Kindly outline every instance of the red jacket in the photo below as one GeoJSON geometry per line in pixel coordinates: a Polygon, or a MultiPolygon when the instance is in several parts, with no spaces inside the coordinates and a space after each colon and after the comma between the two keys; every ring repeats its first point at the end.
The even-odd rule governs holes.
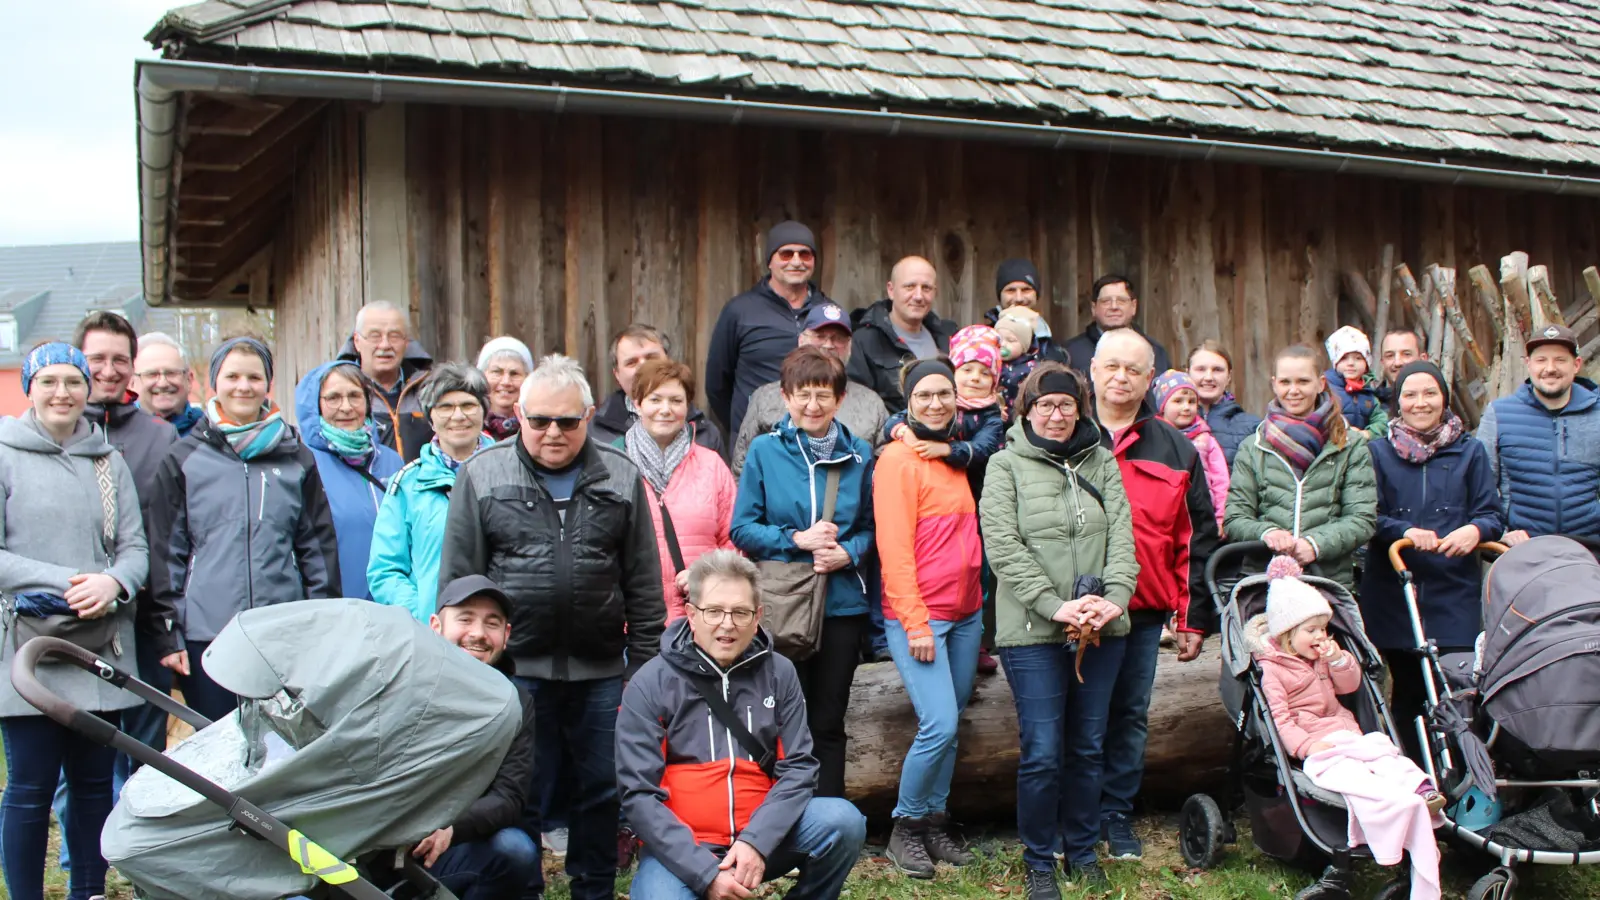
{"type": "Polygon", "coordinates": [[[1218,525],[1200,456],[1191,442],[1177,429],[1143,409],[1133,425],[1114,438],[1105,428],[1103,441],[1117,459],[1132,511],[1136,557],[1140,568],[1129,611],[1176,612],[1176,630],[1201,633],[1214,629],[1215,615],[1203,577],[1204,564],[1218,544],[1218,525]]]}

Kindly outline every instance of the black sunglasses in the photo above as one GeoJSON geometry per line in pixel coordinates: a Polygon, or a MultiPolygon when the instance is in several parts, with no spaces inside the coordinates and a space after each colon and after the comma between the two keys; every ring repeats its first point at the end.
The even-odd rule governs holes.
{"type": "Polygon", "coordinates": [[[578,428],[584,421],[584,416],[563,416],[559,417],[547,416],[526,416],[527,422],[532,429],[538,432],[546,432],[552,423],[556,424],[561,432],[570,432],[578,428]]]}

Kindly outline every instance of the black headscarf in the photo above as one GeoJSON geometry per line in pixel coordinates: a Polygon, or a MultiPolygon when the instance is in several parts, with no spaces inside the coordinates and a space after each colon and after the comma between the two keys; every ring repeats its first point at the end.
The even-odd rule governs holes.
{"type": "Polygon", "coordinates": [[[1024,396],[1022,410],[1024,433],[1030,443],[1058,461],[1067,462],[1100,442],[1099,427],[1087,416],[1082,400],[1081,383],[1075,374],[1068,369],[1046,371],[1040,378],[1033,391],[1024,396]],[[1040,398],[1051,394],[1066,394],[1079,403],[1079,417],[1072,434],[1064,441],[1051,440],[1036,433],[1027,417],[1040,398]]]}
{"type": "Polygon", "coordinates": [[[1393,383],[1393,395],[1391,399],[1391,415],[1399,416],[1399,399],[1404,383],[1410,375],[1420,373],[1426,374],[1436,381],[1442,395],[1444,408],[1448,411],[1450,406],[1450,389],[1440,368],[1433,363],[1422,358],[1407,364],[1399,371],[1393,383]]]}
{"type": "Polygon", "coordinates": [[[910,406],[911,396],[919,382],[927,377],[936,375],[946,377],[954,390],[955,378],[954,371],[945,360],[938,358],[917,360],[908,367],[902,379],[902,390],[907,402],[906,422],[916,437],[922,440],[945,442],[949,441],[955,425],[954,409],[950,421],[942,428],[934,429],[917,420],[910,406]]]}

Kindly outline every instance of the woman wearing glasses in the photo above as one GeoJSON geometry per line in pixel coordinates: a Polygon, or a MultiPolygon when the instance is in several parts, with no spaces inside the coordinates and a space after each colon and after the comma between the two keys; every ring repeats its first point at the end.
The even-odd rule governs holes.
{"type": "Polygon", "coordinates": [[[382,444],[377,425],[372,419],[373,385],[354,361],[336,360],[313,369],[296,388],[296,410],[307,447],[311,450],[331,509],[338,540],[343,597],[372,599],[366,575],[376,515],[386,493],[388,480],[405,465],[399,454],[382,444]]]}
{"type": "MultiPolygon", "coordinates": [[[[132,473],[100,429],[82,416],[90,390],[89,366],[82,352],[58,341],[36,347],[24,360],[20,383],[32,406],[20,417],[0,420],[0,585],[10,632],[0,642],[0,670],[10,671],[15,650],[28,632],[20,617],[47,612],[105,623],[106,628],[92,639],[86,633],[74,641],[126,669],[133,668],[135,634],[131,599],[146,581],[149,560],[132,473]],[[115,509],[114,522],[105,522],[108,504],[115,509]]],[[[42,900],[51,800],[63,769],[69,787],[63,839],[71,853],[70,898],[84,898],[104,893],[106,866],[99,849],[99,835],[112,806],[113,751],[57,725],[17,695],[9,678],[0,679],[0,733],[8,766],[0,828],[0,860],[10,898],[42,900]]],[[[117,722],[119,710],[137,705],[138,699],[83,670],[63,665],[41,665],[38,676],[56,695],[77,708],[117,722]]]]}
{"type": "Polygon", "coordinates": [[[1060,900],[1055,871],[1056,855],[1062,853],[1068,874],[1081,883],[1102,887],[1107,880],[1095,857],[1100,835],[1101,772],[1109,706],[1128,631],[1127,609],[1138,575],[1130,507],[1115,457],[1101,444],[1101,431],[1088,414],[1087,390],[1079,375],[1058,362],[1045,362],[1023,382],[1007,447],[991,458],[979,508],[990,565],[996,576],[997,644],[1017,709],[1021,742],[1018,775],[1018,831],[1024,847],[1028,900],[1060,900]],[[1098,642],[1071,643],[1066,630],[1099,632],[1098,642]]]}
{"type": "Polygon", "coordinates": [[[248,608],[340,595],[340,564],[333,519],[313,455],[270,397],[274,359],[266,346],[255,338],[239,337],[224,342],[212,356],[208,373],[216,394],[206,405],[206,418],[173,448],[161,465],[150,507],[151,593],[156,618],[175,622],[172,630],[156,634],[162,665],[173,670],[188,705],[209,719],[221,719],[236,707],[236,697],[205,675],[203,652],[236,613],[248,608]]]}
{"type": "Polygon", "coordinates": [[[461,464],[494,442],[483,431],[491,388],[481,370],[453,362],[434,368],[419,390],[435,436],[421,451],[420,457],[393,477],[373,529],[371,554],[364,570],[374,601],[408,609],[419,622],[427,623],[436,609],[440,561],[450,494],[461,464]]]}
{"type": "Polygon", "coordinates": [[[720,455],[696,442],[687,418],[694,398],[694,375],[688,365],[666,358],[654,358],[640,366],[634,376],[631,399],[639,415],[619,441],[624,451],[642,472],[657,538],[668,624],[684,615],[688,570],[701,555],[715,549],[734,549],[729,530],[738,486],[720,455]]]}
{"type": "Polygon", "coordinates": [[[863,573],[874,543],[870,474],[871,450],[866,440],[850,433],[835,417],[847,384],[844,363],[817,347],[799,347],[786,356],[778,379],[788,412],[771,431],[752,440],[742,472],[732,523],[733,543],[755,561],[811,562],[816,572],[828,575],[824,624],[817,652],[797,664],[819,767],[816,796],[843,797],[846,736],[844,724],[853,675],[868,626],[868,586],[863,573]],[[832,518],[823,518],[830,470],[840,473],[832,518]]]}

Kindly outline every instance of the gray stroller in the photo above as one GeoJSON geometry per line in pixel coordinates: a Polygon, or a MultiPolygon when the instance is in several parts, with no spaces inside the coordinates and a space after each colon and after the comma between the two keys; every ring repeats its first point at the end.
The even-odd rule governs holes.
{"type": "Polygon", "coordinates": [[[291,896],[372,900],[453,900],[453,895],[417,865],[408,852],[415,843],[462,812],[487,788],[521,724],[521,705],[508,679],[418,624],[405,610],[361,600],[303,601],[242,612],[205,651],[206,672],[242,700],[240,710],[215,724],[76,644],[50,637],[32,638],[17,653],[10,676],[20,695],[51,719],[95,742],[110,746],[144,765],[127,783],[102,833],[102,854],[149,900],[271,900],[291,896]],[[49,670],[60,663],[82,668],[195,726],[196,735],[163,756],[101,718],[65,703],[48,688],[49,670]]]}

